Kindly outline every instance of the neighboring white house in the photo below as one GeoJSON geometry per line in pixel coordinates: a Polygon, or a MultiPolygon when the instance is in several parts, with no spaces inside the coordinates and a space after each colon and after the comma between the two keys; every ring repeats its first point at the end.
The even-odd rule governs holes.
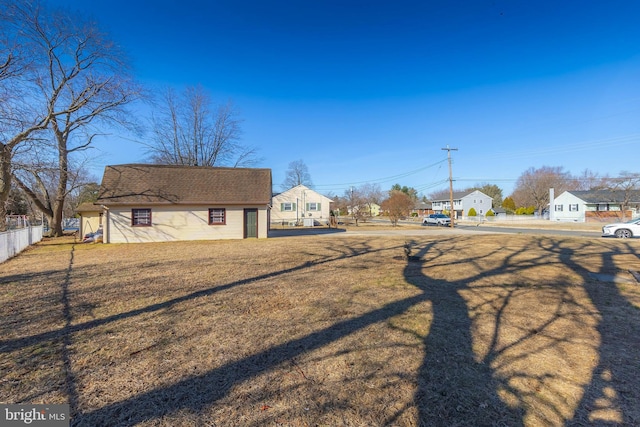
{"type": "Polygon", "coordinates": [[[550,216],[553,220],[560,221],[589,222],[605,222],[618,220],[622,219],[622,201],[626,198],[629,205],[625,215],[626,219],[636,218],[640,213],[640,191],[634,191],[625,193],[607,190],[596,190],[592,191],[566,191],[554,199],[554,202],[551,208],[553,211],[550,216]]]}
{"type": "MultiPolygon", "coordinates": [[[[467,215],[470,209],[474,208],[478,216],[485,216],[488,211],[492,209],[492,198],[478,190],[475,190],[469,193],[463,192],[453,192],[453,208],[455,212],[455,218],[461,218],[467,215]]],[[[443,198],[432,201],[432,208],[435,213],[442,213],[442,211],[451,211],[451,205],[450,198],[443,198]]]]}
{"type": "Polygon", "coordinates": [[[280,224],[285,223],[291,225],[299,224],[303,225],[306,218],[308,222],[314,220],[322,224],[328,223],[330,218],[330,204],[332,200],[304,185],[298,185],[281,193],[275,194],[272,199],[271,220],[271,224],[280,224]]]}
{"type": "Polygon", "coordinates": [[[186,240],[240,239],[253,237],[266,238],[269,226],[268,210],[271,199],[271,169],[262,169],[129,164],[105,167],[98,200],[93,206],[81,206],[78,211],[82,217],[82,233],[92,230],[98,225],[102,225],[105,243],[156,242],[186,240]]]}

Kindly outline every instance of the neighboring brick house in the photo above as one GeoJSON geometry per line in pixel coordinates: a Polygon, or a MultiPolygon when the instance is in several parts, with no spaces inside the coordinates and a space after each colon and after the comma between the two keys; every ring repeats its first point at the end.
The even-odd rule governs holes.
{"type": "MultiPolygon", "coordinates": [[[[471,192],[453,192],[453,200],[455,215],[456,218],[461,218],[467,215],[470,209],[474,208],[478,216],[485,216],[488,211],[492,209],[492,198],[478,190],[475,190],[471,192]]],[[[450,197],[432,200],[432,208],[435,213],[442,213],[442,211],[450,211],[450,197]]]]}
{"type": "Polygon", "coordinates": [[[622,204],[626,198],[628,204],[627,209],[624,213],[625,219],[631,219],[640,215],[640,191],[631,191],[626,193],[607,190],[593,190],[591,191],[566,191],[554,199],[553,206],[551,206],[550,218],[557,221],[592,222],[610,222],[622,219],[622,204]]]}
{"type": "Polygon", "coordinates": [[[434,213],[434,212],[432,208],[432,202],[416,202],[411,212],[413,216],[414,214],[419,217],[423,217],[430,214],[434,213]]]}
{"type": "Polygon", "coordinates": [[[90,216],[101,215],[105,243],[158,242],[166,241],[195,240],[238,239],[254,237],[266,239],[269,225],[268,221],[272,182],[270,169],[209,167],[133,164],[106,166],[98,199],[94,205],[100,207],[98,211],[94,209],[78,210],[83,218],[82,224],[94,224],[90,216]]]}
{"type": "Polygon", "coordinates": [[[332,200],[304,185],[298,185],[281,193],[275,194],[272,199],[271,220],[272,224],[298,224],[303,225],[305,219],[322,224],[328,223],[330,215],[330,204],[332,200]]]}

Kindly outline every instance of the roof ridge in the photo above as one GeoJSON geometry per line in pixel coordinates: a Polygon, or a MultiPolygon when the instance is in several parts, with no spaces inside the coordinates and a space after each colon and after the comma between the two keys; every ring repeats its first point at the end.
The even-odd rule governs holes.
{"type": "Polygon", "coordinates": [[[260,168],[242,167],[220,166],[206,166],[184,165],[160,164],[133,163],[132,163],[125,163],[127,164],[122,164],[106,165],[105,168],[128,167],[136,167],[159,168],[168,168],[191,169],[216,169],[239,170],[271,170],[268,168],[260,168]]]}

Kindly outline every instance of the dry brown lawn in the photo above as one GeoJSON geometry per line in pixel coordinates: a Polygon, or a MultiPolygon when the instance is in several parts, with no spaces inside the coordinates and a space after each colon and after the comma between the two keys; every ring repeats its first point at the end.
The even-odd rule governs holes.
{"type": "Polygon", "coordinates": [[[115,245],[77,244],[69,239],[47,241],[0,265],[0,401],[4,403],[69,403],[76,426],[471,426],[486,425],[523,426],[640,425],[640,286],[627,271],[640,269],[640,240],[488,235],[429,236],[411,239],[413,260],[403,258],[404,238],[335,235],[256,240],[115,245]]]}

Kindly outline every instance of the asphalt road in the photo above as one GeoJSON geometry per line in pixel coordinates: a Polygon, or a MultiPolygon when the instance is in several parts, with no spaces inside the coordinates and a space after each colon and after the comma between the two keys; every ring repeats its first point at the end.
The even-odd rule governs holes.
{"type": "Polygon", "coordinates": [[[602,233],[599,231],[572,230],[545,228],[507,227],[499,227],[487,225],[474,226],[472,225],[458,225],[456,228],[467,230],[472,229],[477,229],[486,232],[494,233],[517,234],[544,235],[550,235],[590,237],[592,238],[601,237],[602,233]]]}
{"type": "Polygon", "coordinates": [[[300,228],[280,230],[276,229],[270,230],[269,237],[277,237],[311,235],[342,235],[346,236],[353,235],[372,235],[389,236],[394,235],[417,236],[461,234],[512,234],[545,235],[597,238],[601,237],[601,231],[576,230],[553,228],[528,227],[494,226],[483,224],[478,226],[474,225],[462,225],[458,224],[453,229],[448,227],[428,226],[406,228],[400,227],[396,228],[384,227],[358,227],[352,226],[335,229],[319,228],[300,228]]]}

